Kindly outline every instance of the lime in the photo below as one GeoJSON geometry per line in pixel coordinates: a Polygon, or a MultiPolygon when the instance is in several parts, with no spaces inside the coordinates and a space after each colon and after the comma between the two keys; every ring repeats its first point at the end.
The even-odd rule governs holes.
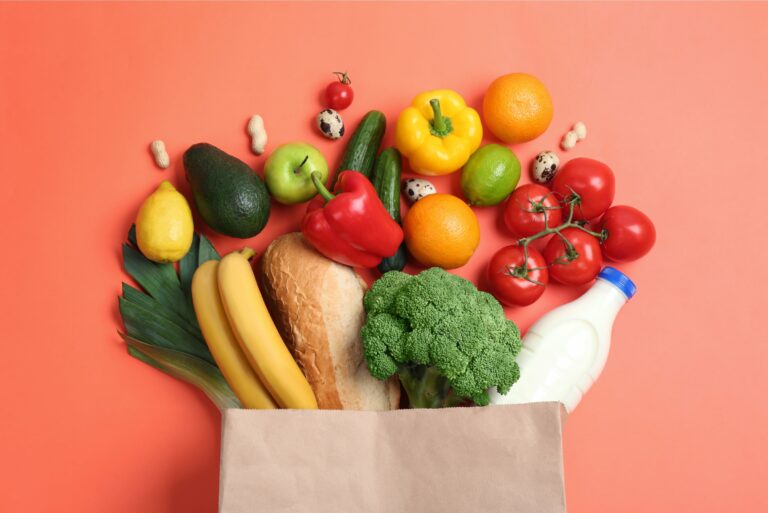
{"type": "Polygon", "coordinates": [[[472,154],[462,170],[461,177],[461,185],[464,195],[471,204],[481,206],[489,206],[498,204],[508,197],[515,188],[520,178],[521,168],[519,160],[511,150],[498,144],[489,144],[481,147],[472,154]]]}

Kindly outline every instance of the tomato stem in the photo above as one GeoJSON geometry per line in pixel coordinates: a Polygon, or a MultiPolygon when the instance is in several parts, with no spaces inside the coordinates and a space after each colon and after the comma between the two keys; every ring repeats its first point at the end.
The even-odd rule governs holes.
{"type": "Polygon", "coordinates": [[[539,202],[529,198],[530,209],[525,209],[526,212],[543,214],[545,229],[535,234],[518,240],[518,245],[523,248],[524,256],[524,263],[520,266],[525,268],[519,271],[515,267],[515,272],[509,275],[537,283],[528,277],[529,273],[540,268],[528,268],[528,261],[529,256],[528,247],[534,241],[550,235],[555,234],[561,238],[565,247],[565,255],[554,260],[551,265],[565,265],[576,259],[579,255],[574,246],[561,232],[566,229],[573,228],[580,230],[597,238],[599,242],[603,242],[609,236],[606,228],[597,233],[583,226],[582,221],[574,221],[575,208],[581,204],[581,197],[571,188],[571,192],[563,201],[568,207],[568,215],[565,222],[555,227],[550,227],[548,211],[563,208],[559,206],[551,208],[543,204],[546,196],[539,202]]]}
{"type": "Polygon", "coordinates": [[[347,72],[338,72],[334,71],[333,73],[337,76],[339,80],[342,84],[349,85],[351,84],[351,81],[349,77],[347,72]]]}

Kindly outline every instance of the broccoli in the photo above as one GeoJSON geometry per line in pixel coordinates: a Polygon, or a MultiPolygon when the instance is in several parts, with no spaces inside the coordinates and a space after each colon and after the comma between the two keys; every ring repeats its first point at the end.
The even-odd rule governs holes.
{"type": "Polygon", "coordinates": [[[471,282],[438,268],[431,268],[413,276],[397,271],[386,272],[363,297],[367,318],[361,332],[366,362],[372,375],[382,381],[397,373],[409,398],[411,407],[440,407],[457,405],[468,399],[481,406],[489,403],[488,389],[494,385],[503,394],[519,379],[519,368],[515,359],[521,348],[520,332],[514,322],[506,319],[502,307],[491,295],[477,290],[471,282]]]}

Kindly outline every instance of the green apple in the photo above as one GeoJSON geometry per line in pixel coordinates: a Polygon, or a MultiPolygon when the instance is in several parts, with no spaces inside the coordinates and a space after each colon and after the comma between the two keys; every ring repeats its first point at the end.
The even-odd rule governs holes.
{"type": "Polygon", "coordinates": [[[264,170],[266,184],[269,191],[276,201],[288,205],[298,204],[309,200],[317,194],[317,190],[311,178],[312,172],[319,172],[321,181],[326,183],[329,173],[327,162],[318,149],[308,143],[296,142],[282,145],[272,152],[266,162],[264,170]]]}

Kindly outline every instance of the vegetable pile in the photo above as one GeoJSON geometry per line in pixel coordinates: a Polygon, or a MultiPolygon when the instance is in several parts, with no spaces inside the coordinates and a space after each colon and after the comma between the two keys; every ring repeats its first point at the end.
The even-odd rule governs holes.
{"type": "MultiPolygon", "coordinates": [[[[221,408],[395,407],[400,397],[399,380],[412,408],[489,404],[489,389],[506,394],[519,378],[520,333],[500,305],[527,306],[541,297],[551,279],[566,285],[583,285],[595,279],[606,260],[631,261],[646,255],[655,242],[655,228],[647,216],[631,206],[613,206],[616,179],[610,166],[590,158],[575,158],[563,164],[552,150],[541,151],[531,163],[533,183],[519,185],[522,163],[508,145],[532,140],[546,131],[552,121],[553,103],[543,83],[530,75],[514,72],[491,83],[482,102],[483,119],[456,90],[440,89],[418,93],[401,112],[394,127],[394,147],[380,149],[388,123],[383,112],[370,109],[353,131],[347,131],[339,111],[351,106],[354,95],[346,71],[325,88],[315,136],[348,140],[334,173],[318,148],[306,142],[283,143],[263,157],[264,180],[244,161],[208,143],[193,144],[184,152],[182,161],[198,216],[209,228],[225,236],[247,239],[260,234],[271,219],[273,201],[290,206],[306,204],[303,219],[293,227],[292,242],[280,244],[285,258],[271,260],[269,277],[261,282],[271,297],[271,311],[256,282],[249,248],[220,257],[207,238],[195,232],[194,220],[188,200],[166,180],[144,201],[123,250],[124,268],[142,289],[124,283],[119,305],[130,355],[199,387],[221,408]],[[481,241],[481,228],[474,209],[496,207],[517,242],[497,250],[485,268],[490,295],[464,279],[446,272],[469,263],[481,241]],[[459,171],[462,197],[440,191],[439,184],[403,174],[439,176],[459,171]],[[351,268],[377,268],[381,275],[361,301],[365,287],[351,268]],[[427,268],[417,275],[402,273],[410,259],[427,268]],[[483,122],[501,143],[483,144],[483,122]],[[401,213],[401,189],[412,206],[401,213]],[[315,320],[297,319],[297,311],[315,320]]],[[[246,124],[252,153],[265,154],[268,140],[263,117],[254,114],[246,124]]],[[[171,165],[165,142],[157,140],[150,145],[161,169],[171,165]]],[[[578,121],[569,137],[584,141],[587,126],[578,121]]]]}

